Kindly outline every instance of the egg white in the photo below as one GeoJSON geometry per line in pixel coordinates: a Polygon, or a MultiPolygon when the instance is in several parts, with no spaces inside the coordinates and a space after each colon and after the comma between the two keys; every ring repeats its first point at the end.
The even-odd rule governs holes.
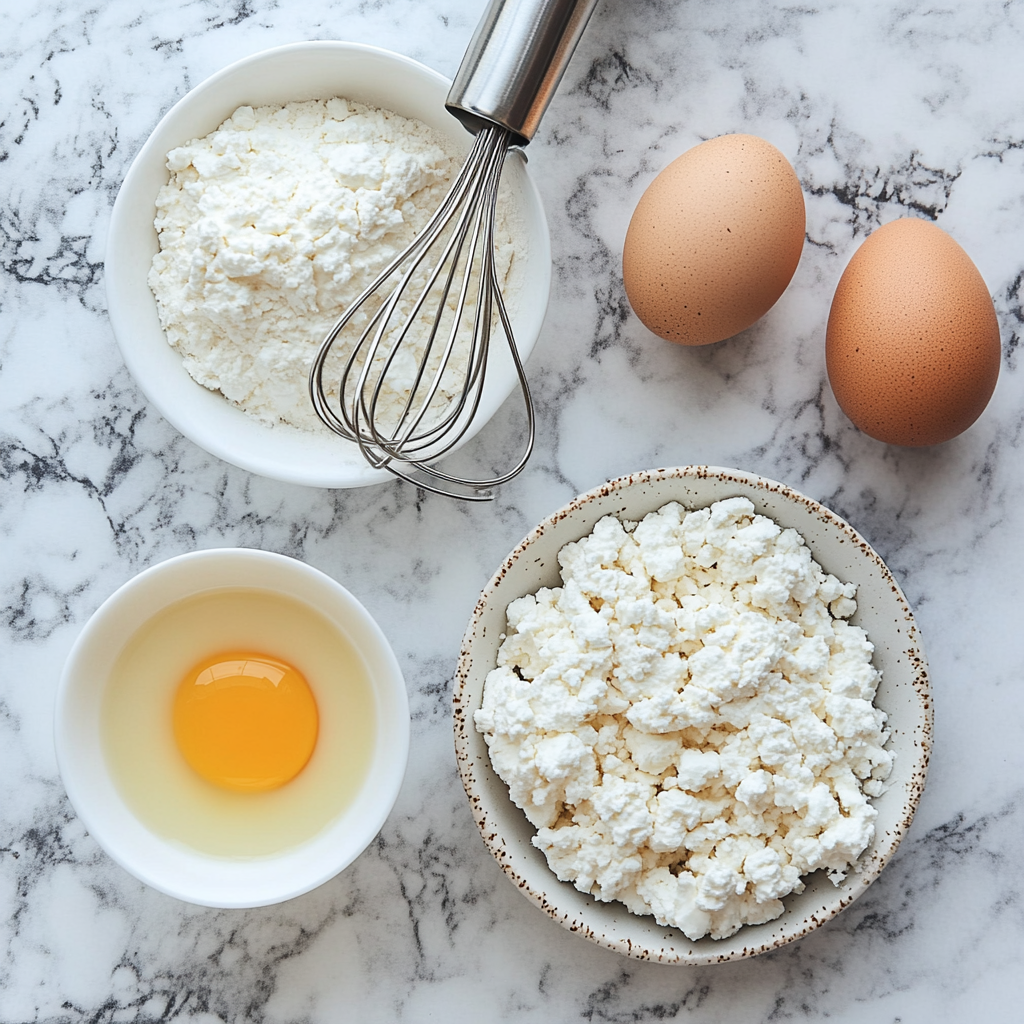
{"type": "Polygon", "coordinates": [[[369,675],[360,655],[341,631],[310,605],[273,591],[247,588],[226,588],[207,591],[168,606],[137,630],[118,655],[105,690],[101,715],[102,741],[110,772],[126,805],[147,828],[171,841],[213,856],[234,858],[269,856],[309,840],[338,818],[354,799],[366,776],[373,754],[376,712],[369,675]],[[235,649],[265,654],[290,662],[308,679],[320,712],[318,741],[308,765],[293,780],[278,789],[262,793],[235,793],[205,781],[187,765],[174,740],[172,714],[174,693],[186,672],[202,659],[235,649]]]}

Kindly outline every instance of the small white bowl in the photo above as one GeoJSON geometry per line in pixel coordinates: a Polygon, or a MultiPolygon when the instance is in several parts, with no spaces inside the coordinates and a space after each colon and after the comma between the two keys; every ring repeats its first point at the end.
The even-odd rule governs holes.
{"type": "Polygon", "coordinates": [[[564,927],[614,951],[634,958],[674,964],[711,964],[759,954],[799,938],[830,919],[862,894],[890,859],[912,819],[924,785],[931,743],[932,713],[926,666],[911,610],[888,568],[860,535],[826,507],[774,481],[735,470],[698,466],[640,472],[614,480],[578,497],[538,525],[508,556],[483,592],[464,638],[455,681],[454,718],[456,756],[471,808],[486,845],[518,889],[564,927]],[[485,677],[495,666],[510,601],[538,590],[561,585],[557,554],[564,545],[588,535],[598,520],[609,514],[635,521],[673,500],[693,510],[739,494],[750,498],[758,512],[800,532],[823,570],[858,586],[858,610],[851,621],[864,628],[875,647],[874,664],[883,673],[875,704],[887,713],[891,736],[887,747],[897,755],[886,793],[871,802],[878,812],[875,839],[838,888],[820,871],[806,878],[805,892],[785,898],[785,912],[771,923],[743,927],[729,939],[692,941],[677,929],[659,926],[651,916],[634,916],[620,903],[603,903],[557,879],[531,841],[536,830],[510,799],[507,787],[492,769],[485,740],[473,724],[473,713],[481,706],[485,677]]]}
{"type": "MultiPolygon", "coordinates": [[[[149,400],[181,433],[212,454],[243,469],[281,481],[317,487],[358,487],[394,479],[387,471],[369,468],[354,444],[332,434],[317,435],[281,425],[270,428],[231,405],[224,397],[196,383],[185,370],[180,355],[168,345],[146,277],[159,244],[154,225],[157,191],[168,181],[167,152],[213,131],[241,105],[267,105],[340,96],[415,117],[447,135],[459,151],[467,152],[473,139],[443,106],[451,83],[444,76],[404,56],[375,47],[338,41],[309,41],[263,51],[232,64],[191,90],[163,117],[135,159],[121,187],[111,215],[104,271],[110,320],[128,369],[149,400]]],[[[520,356],[525,360],[533,350],[543,322],[550,286],[550,242],[542,202],[521,158],[508,158],[503,176],[523,223],[525,244],[518,254],[506,299],[520,356]]],[[[463,440],[468,440],[489,420],[516,385],[516,370],[504,343],[491,347],[484,392],[476,418],[463,440]]]]}
{"type": "MultiPolygon", "coordinates": [[[[385,637],[364,607],[343,586],[307,564],[281,555],[248,549],[214,549],[178,556],[146,570],[122,586],[92,615],[70,652],[58,688],[55,715],[55,743],[59,769],[71,803],[94,839],[121,866],[151,887],[182,900],[204,906],[234,908],[270,905],[302,894],[327,881],[351,863],[375,837],[394,804],[403,780],[409,745],[409,710],[402,673],[385,637]],[[364,782],[338,816],[311,838],[275,853],[256,857],[209,856],[157,833],[140,820],[126,801],[113,776],[103,741],[103,700],[114,666],[129,640],[156,615],[177,601],[224,588],[247,588],[290,599],[311,608],[344,637],[361,658],[370,682],[376,717],[374,741],[364,782]]],[[[315,689],[332,685],[332,680],[309,680],[315,689]]],[[[274,635],[266,635],[267,653],[274,653],[274,635]]]]}

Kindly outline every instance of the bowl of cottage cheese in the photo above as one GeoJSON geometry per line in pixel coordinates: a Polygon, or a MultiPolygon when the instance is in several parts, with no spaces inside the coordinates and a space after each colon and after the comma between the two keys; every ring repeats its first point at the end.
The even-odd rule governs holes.
{"type": "MultiPolygon", "coordinates": [[[[168,111],[140,151],[126,176],[112,212],[105,268],[109,316],[127,367],[150,401],[184,435],[222,460],[263,476],[316,487],[359,487],[392,479],[385,470],[370,468],[355,446],[321,425],[308,395],[309,368],[314,354],[338,316],[414,237],[441,202],[473,139],[443,107],[450,84],[443,76],[404,56],[371,46],[335,41],[310,41],[263,51],[231,65],[192,89],[168,111]]],[[[529,357],[541,329],[550,285],[550,245],[541,201],[520,153],[506,161],[495,236],[495,261],[521,358],[529,357]]],[[[489,354],[485,390],[465,442],[485,424],[517,384],[516,367],[505,345],[493,345],[489,354]]],[[[404,396],[400,363],[394,392],[382,400],[400,410],[404,396]]]]}
{"type": "Polygon", "coordinates": [[[862,894],[890,859],[913,816],[925,781],[933,722],[926,665],[912,612],[892,574],[866,541],[832,511],[781,484],[739,471],[698,466],[634,473],[586,493],[546,519],[515,548],[484,590],[463,640],[454,693],[455,744],[460,773],[485,844],[520,891],[566,928],[631,957],[678,964],[707,964],[756,955],[801,937],[828,920],[862,894]]]}

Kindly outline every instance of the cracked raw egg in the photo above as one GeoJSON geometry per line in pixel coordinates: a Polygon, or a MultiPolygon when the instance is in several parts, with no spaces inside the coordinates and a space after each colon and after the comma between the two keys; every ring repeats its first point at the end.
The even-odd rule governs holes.
{"type": "Polygon", "coordinates": [[[669,341],[692,346],[718,342],[749,328],[775,304],[791,280],[800,260],[805,234],[805,208],[799,180],[785,156],[769,142],[749,134],[725,135],[697,145],[668,165],[654,180],[638,202],[626,234],[622,262],[625,291],[635,313],[652,332],[669,341]]]}
{"type": "Polygon", "coordinates": [[[345,814],[364,785],[375,748],[376,710],[370,675],[358,651],[338,627],[305,602],[273,591],[253,588],[222,588],[203,592],[165,607],[135,632],[116,659],[107,684],[102,707],[103,744],[109,771],[125,803],[145,826],[161,836],[208,855],[246,858],[273,855],[311,839],[345,814]]]}
{"type": "Polygon", "coordinates": [[[947,441],[971,426],[986,407],[997,382],[1001,355],[999,329],[993,304],[982,276],[965,251],[945,231],[922,219],[906,218],[889,223],[873,232],[854,254],[840,280],[832,302],[826,333],[826,363],[830,384],[840,407],[860,430],[881,441],[904,446],[923,446],[947,441]]]}

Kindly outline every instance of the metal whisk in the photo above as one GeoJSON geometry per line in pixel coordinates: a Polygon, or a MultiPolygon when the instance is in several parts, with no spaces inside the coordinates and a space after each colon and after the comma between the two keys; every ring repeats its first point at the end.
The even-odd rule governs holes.
{"type": "Polygon", "coordinates": [[[528,382],[516,346],[495,263],[494,227],[499,187],[507,153],[530,142],[598,0],[492,0],[472,39],[445,105],[477,138],[448,195],[424,229],[340,317],[322,343],[311,368],[308,391],[319,418],[337,434],[356,443],[367,462],[438,494],[480,502],[493,499],[493,488],[510,480],[524,468],[534,447],[535,417],[528,382]],[[467,479],[443,472],[435,463],[459,444],[470,428],[481,401],[494,326],[500,326],[514,364],[527,415],[527,441],[513,468],[488,479],[467,479]],[[328,357],[346,331],[357,338],[345,352],[338,377],[337,409],[330,403],[324,381],[328,357]]]}

